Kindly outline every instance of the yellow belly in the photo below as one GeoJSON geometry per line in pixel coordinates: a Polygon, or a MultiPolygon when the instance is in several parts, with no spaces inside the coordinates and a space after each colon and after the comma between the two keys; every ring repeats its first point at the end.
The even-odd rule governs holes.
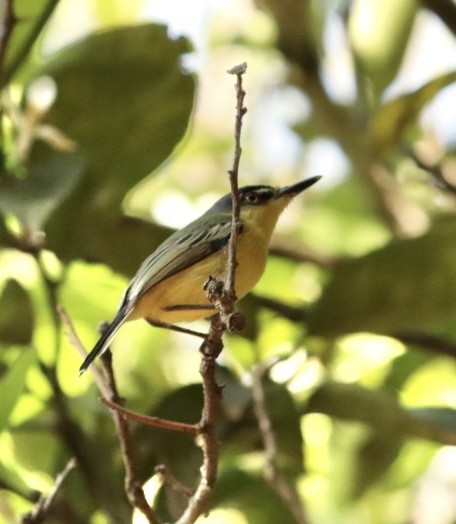
{"type": "MultiPolygon", "coordinates": [[[[174,324],[211,316],[215,312],[210,309],[191,309],[173,310],[172,307],[190,305],[210,305],[202,288],[210,275],[219,278],[224,278],[226,270],[227,247],[201,261],[154,286],[139,299],[129,319],[145,318],[151,321],[160,321],[174,324]]],[[[235,279],[235,288],[237,297],[241,298],[251,290],[260,278],[266,265],[269,238],[265,238],[264,233],[254,228],[250,228],[239,235],[237,245],[237,258],[238,264],[235,279]]]]}

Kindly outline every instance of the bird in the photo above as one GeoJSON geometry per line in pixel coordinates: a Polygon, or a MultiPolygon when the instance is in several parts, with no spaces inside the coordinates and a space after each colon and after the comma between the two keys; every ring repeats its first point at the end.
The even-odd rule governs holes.
{"type": "MultiPolygon", "coordinates": [[[[85,359],[79,369],[80,374],[84,373],[95,359],[105,351],[124,322],[143,318],[153,325],[172,325],[212,316],[215,312],[214,307],[207,299],[203,286],[210,276],[222,279],[226,271],[232,216],[232,196],[230,192],[218,200],[201,216],[183,228],[172,233],[141,265],[125,291],[116,314],[85,359]]],[[[240,216],[236,249],[237,266],[235,273],[235,291],[237,299],[242,298],[253,288],[263,274],[266,265],[270,240],[278,219],[282,212],[295,196],[316,183],[322,177],[314,176],[281,188],[264,185],[252,185],[238,188],[240,216]]]]}

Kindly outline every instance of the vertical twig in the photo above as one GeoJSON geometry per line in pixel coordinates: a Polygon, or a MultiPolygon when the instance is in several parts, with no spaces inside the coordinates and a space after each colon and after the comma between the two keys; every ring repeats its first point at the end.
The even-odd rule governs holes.
{"type": "Polygon", "coordinates": [[[293,516],[296,524],[309,524],[300,498],[294,485],[287,480],[281,471],[278,464],[278,449],[276,439],[271,420],[267,407],[263,384],[263,379],[266,369],[262,366],[258,366],[253,373],[253,391],[254,409],[262,438],[266,457],[266,465],[264,474],[267,481],[274,490],[278,494],[289,509],[293,516]]]}
{"type": "Polygon", "coordinates": [[[222,389],[217,383],[215,378],[216,360],[223,348],[222,336],[226,330],[236,323],[239,325],[239,319],[235,312],[236,297],[235,292],[236,249],[239,220],[238,170],[242,151],[240,141],[242,126],[242,119],[247,110],[243,104],[245,93],[242,87],[242,76],[248,66],[244,63],[229,69],[228,73],[237,75],[236,90],[237,97],[235,129],[235,148],[233,165],[229,172],[232,200],[232,217],[225,282],[219,282],[211,276],[205,287],[208,298],[216,306],[219,313],[212,319],[208,335],[201,347],[202,359],[200,369],[203,382],[203,392],[204,404],[200,423],[202,444],[203,462],[200,481],[193,497],[189,499],[188,506],[176,524],[192,524],[200,515],[207,512],[212,495],[217,475],[218,465],[218,446],[216,430],[222,389]]]}
{"type": "Polygon", "coordinates": [[[212,320],[207,339],[202,345],[201,349],[202,357],[200,368],[203,384],[203,396],[204,402],[201,419],[199,424],[203,459],[200,480],[194,494],[189,500],[188,505],[176,524],[193,524],[200,515],[204,514],[208,511],[216,480],[218,467],[218,443],[216,431],[221,395],[221,388],[217,383],[215,377],[216,359],[223,347],[221,339],[226,327],[217,314],[212,320]]]}
{"type": "Polygon", "coordinates": [[[238,189],[238,177],[241,154],[242,154],[241,142],[242,120],[247,111],[244,105],[245,91],[243,90],[242,77],[245,73],[248,65],[245,62],[228,70],[229,74],[236,75],[236,109],[235,130],[234,134],[235,144],[233,164],[232,168],[228,171],[232,197],[232,215],[231,232],[228,247],[228,259],[226,281],[226,289],[234,303],[236,299],[235,290],[235,272],[237,264],[236,257],[236,250],[240,213],[240,207],[238,189]]]}

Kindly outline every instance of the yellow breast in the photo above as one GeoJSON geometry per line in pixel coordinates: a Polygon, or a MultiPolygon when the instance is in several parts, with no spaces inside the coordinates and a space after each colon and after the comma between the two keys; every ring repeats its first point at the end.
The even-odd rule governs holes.
{"type": "MultiPolygon", "coordinates": [[[[176,307],[204,305],[209,305],[203,287],[210,275],[220,279],[225,276],[227,257],[227,246],[193,265],[159,283],[153,287],[139,299],[129,319],[145,318],[152,321],[158,321],[172,323],[184,322],[207,317],[213,314],[213,310],[192,308],[184,309],[172,309],[176,307]]],[[[246,227],[238,237],[237,248],[237,258],[238,264],[235,276],[235,288],[237,297],[241,298],[251,290],[262,275],[266,264],[269,238],[265,239],[262,231],[254,227],[246,227]]]]}
{"type": "MultiPolygon", "coordinates": [[[[210,309],[199,309],[194,306],[209,306],[203,287],[210,275],[220,279],[225,277],[227,261],[227,246],[182,271],[151,287],[138,301],[128,319],[146,318],[151,321],[157,321],[169,323],[176,323],[189,321],[210,316],[215,312],[210,309]],[[187,309],[183,306],[192,306],[187,309]],[[183,309],[172,309],[177,307],[183,309]]],[[[263,274],[266,264],[270,238],[280,213],[292,197],[273,201],[266,207],[253,207],[243,211],[241,216],[243,227],[237,242],[237,259],[238,263],[235,276],[235,290],[239,300],[253,288],[263,274]]]]}

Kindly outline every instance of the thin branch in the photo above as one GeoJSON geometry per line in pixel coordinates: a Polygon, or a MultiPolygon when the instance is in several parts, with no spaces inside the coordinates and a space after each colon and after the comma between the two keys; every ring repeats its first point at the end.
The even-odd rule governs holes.
{"type": "Polygon", "coordinates": [[[162,464],[155,467],[155,473],[161,475],[165,483],[169,485],[176,493],[181,493],[187,498],[191,497],[195,492],[189,488],[182,483],[177,479],[174,476],[169,470],[167,466],[162,464]]]}
{"type": "MultiPolygon", "coordinates": [[[[105,371],[105,377],[96,366],[91,366],[91,373],[92,372],[97,386],[104,399],[104,403],[110,407],[120,445],[126,473],[125,480],[125,490],[129,501],[132,506],[138,508],[145,516],[150,524],[159,524],[159,520],[147,502],[141,485],[137,478],[135,469],[132,458],[129,430],[127,421],[122,414],[117,408],[122,403],[122,399],[119,397],[111,364],[111,354],[108,350],[103,356],[102,360],[105,371]],[[109,405],[114,404],[116,408],[109,405]]],[[[88,354],[80,340],[69,317],[62,306],[58,306],[57,310],[62,322],[66,329],[69,339],[71,343],[84,358],[88,354]]]]}
{"type": "Polygon", "coordinates": [[[50,507],[61,488],[63,483],[70,473],[76,466],[76,459],[70,459],[61,473],[57,475],[54,485],[48,495],[44,496],[41,496],[34,508],[29,512],[25,514],[21,517],[21,524],[39,524],[45,521],[50,507]]]}
{"type": "Polygon", "coordinates": [[[409,155],[419,168],[427,172],[432,176],[435,181],[435,185],[444,191],[452,195],[452,196],[456,196],[456,186],[448,181],[444,175],[442,167],[440,163],[432,164],[427,163],[419,157],[417,153],[410,149],[408,152],[409,155]]]}
{"type": "MultiPolygon", "coordinates": [[[[88,354],[84,346],[78,336],[71,320],[64,308],[60,304],[57,307],[57,312],[66,330],[67,335],[71,344],[84,359],[88,354]]],[[[104,380],[103,375],[98,367],[94,365],[89,367],[94,377],[95,382],[99,390],[105,399],[110,397],[110,391],[106,386],[104,380]]]]}
{"type": "Polygon", "coordinates": [[[160,321],[145,319],[151,326],[172,331],[179,333],[186,334],[200,338],[206,338],[206,333],[199,332],[186,328],[172,324],[160,321]]]}
{"type": "Polygon", "coordinates": [[[184,433],[197,434],[200,432],[200,426],[193,424],[189,424],[165,419],[158,417],[146,415],[130,410],[117,403],[110,400],[103,396],[100,401],[111,409],[117,412],[126,419],[131,421],[150,426],[184,433]]]}
{"type": "Polygon", "coordinates": [[[47,295],[48,303],[54,330],[54,364],[50,364],[40,361],[39,366],[43,375],[48,382],[52,390],[51,407],[57,418],[57,422],[54,426],[54,430],[66,444],[77,461],[79,470],[88,484],[90,493],[95,501],[103,506],[109,514],[116,506],[109,500],[103,484],[99,480],[99,470],[92,460],[91,453],[86,441],[86,436],[77,421],[71,415],[69,408],[69,400],[62,390],[57,374],[55,363],[57,361],[61,346],[59,315],[57,304],[58,292],[58,284],[49,275],[41,254],[39,246],[30,251],[36,260],[47,295]]]}
{"type": "Polygon", "coordinates": [[[221,321],[220,314],[212,318],[207,340],[201,346],[202,359],[200,368],[203,384],[203,393],[204,403],[201,419],[199,423],[201,438],[201,444],[203,456],[203,463],[201,467],[201,475],[199,483],[184,512],[179,519],[176,524],[193,524],[199,516],[207,512],[209,507],[217,475],[218,465],[218,442],[216,432],[216,426],[221,398],[221,388],[217,383],[215,377],[216,360],[222,349],[222,336],[226,328],[225,324],[221,321]]]}
{"type": "Polygon", "coordinates": [[[17,21],[14,13],[13,4],[13,0],[7,0],[3,7],[4,13],[2,27],[3,25],[2,36],[0,42],[0,71],[3,69],[6,52],[8,45],[9,40],[11,36],[14,26],[17,21]]]}
{"type": "Polygon", "coordinates": [[[41,14],[37,19],[30,30],[28,35],[23,42],[23,44],[9,64],[5,68],[3,63],[1,64],[0,73],[0,88],[1,88],[8,84],[12,77],[27,55],[53,12],[59,1],[60,0],[49,0],[48,4],[43,8],[41,14]]]}
{"type": "Polygon", "coordinates": [[[229,70],[228,74],[235,74],[237,78],[236,87],[237,98],[235,132],[235,149],[233,167],[229,172],[232,200],[232,217],[225,282],[210,277],[204,287],[208,299],[216,308],[219,313],[212,318],[209,332],[200,349],[202,356],[200,371],[202,377],[204,402],[202,416],[199,425],[201,429],[201,444],[203,455],[203,461],[200,480],[194,495],[190,498],[187,507],[176,524],[192,524],[201,515],[207,512],[211,499],[217,475],[218,465],[218,442],[216,432],[216,426],[220,405],[222,388],[218,385],[215,378],[216,360],[223,348],[222,336],[226,330],[239,330],[243,328],[245,322],[243,316],[235,311],[236,297],[235,293],[236,247],[238,234],[239,218],[238,173],[242,150],[240,144],[240,139],[242,127],[242,119],[247,110],[243,104],[245,93],[242,87],[242,76],[248,66],[244,63],[229,70]]]}
{"type": "Polygon", "coordinates": [[[228,171],[232,197],[232,215],[231,230],[228,248],[228,263],[226,279],[226,287],[228,292],[233,299],[233,305],[236,299],[235,292],[235,272],[237,264],[236,255],[236,251],[239,223],[240,225],[240,206],[238,190],[238,177],[241,154],[242,154],[241,142],[242,120],[247,111],[246,107],[244,107],[245,92],[243,89],[242,78],[248,68],[245,62],[228,70],[228,73],[236,75],[236,109],[235,130],[234,134],[235,142],[235,146],[233,164],[232,168],[228,171]]]}
{"type": "Polygon", "coordinates": [[[287,480],[281,471],[278,464],[278,450],[276,438],[269,413],[267,407],[263,384],[263,377],[267,368],[259,366],[253,371],[253,384],[252,389],[254,404],[254,409],[262,438],[266,456],[266,465],[264,474],[267,481],[282,499],[292,514],[297,524],[308,524],[308,520],[305,513],[303,505],[294,485],[287,480]]]}
{"type": "MultiPolygon", "coordinates": [[[[111,409],[112,414],[118,437],[125,469],[125,490],[129,501],[131,505],[141,511],[150,524],[161,524],[155,513],[148,503],[137,474],[132,455],[132,449],[128,424],[124,417],[115,409],[111,409]]],[[[112,354],[108,349],[101,357],[105,372],[106,380],[106,385],[109,389],[110,393],[109,400],[117,404],[121,404],[122,400],[118,393],[112,366],[112,354]]]]}

